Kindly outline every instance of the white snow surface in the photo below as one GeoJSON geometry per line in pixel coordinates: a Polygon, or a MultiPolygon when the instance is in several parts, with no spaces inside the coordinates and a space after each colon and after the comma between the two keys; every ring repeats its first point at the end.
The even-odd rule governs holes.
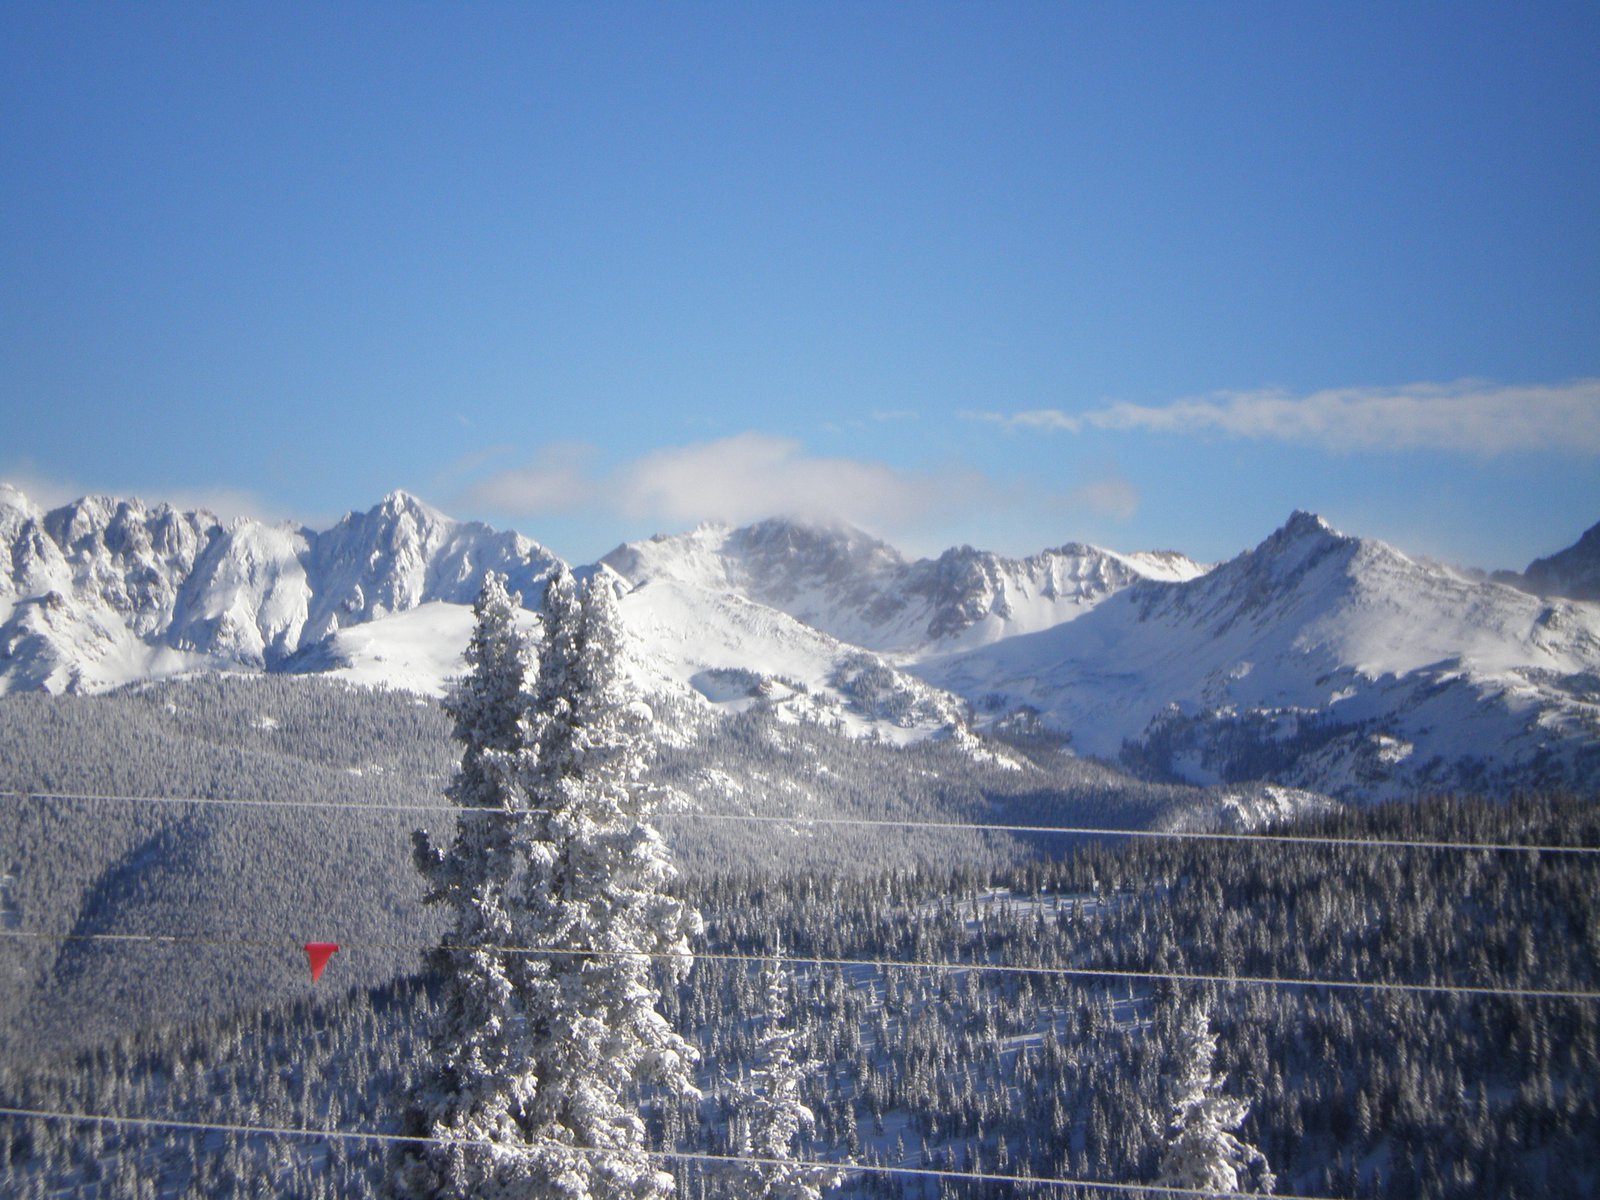
{"type": "Polygon", "coordinates": [[[633,639],[629,669],[649,691],[664,690],[697,697],[710,706],[733,713],[761,703],[774,707],[781,716],[824,721],[858,736],[870,732],[901,743],[952,729],[962,721],[962,705],[878,658],[778,611],[727,591],[716,591],[668,577],[657,577],[628,590],[619,598],[622,618],[633,639]]]}
{"type": "MultiPolygon", "coordinates": [[[[444,696],[452,682],[467,672],[465,653],[475,622],[472,606],[431,600],[417,607],[337,630],[318,649],[317,672],[355,685],[395,688],[438,698],[444,696]]],[[[524,608],[518,612],[518,627],[531,638],[536,638],[540,618],[524,608]]],[[[302,670],[313,666],[309,658],[302,670]]]]}
{"type": "MultiPolygon", "coordinates": [[[[1531,759],[1551,737],[1568,733],[1592,744],[1600,733],[1600,606],[1538,598],[1499,583],[1476,581],[1439,565],[1419,563],[1381,542],[1345,537],[1314,516],[1298,514],[1261,545],[1199,578],[1184,583],[1145,583],[1123,590],[1074,623],[922,663],[917,672],[959,695],[1003,697],[1004,706],[1031,705],[1086,753],[1112,758],[1168,715],[1318,713],[1379,726],[1371,752],[1393,765],[1408,757],[1458,759],[1505,751],[1531,759]]],[[[1197,782],[1213,782],[1193,767],[1183,773],[1197,782]]]]}
{"type": "Polygon", "coordinates": [[[903,663],[1044,629],[1075,619],[1123,587],[1142,579],[1183,580],[1203,574],[1205,567],[1172,551],[1125,555],[1082,544],[1068,544],[1021,560],[965,547],[950,549],[936,559],[908,560],[891,547],[850,526],[805,524],[777,519],[742,528],[706,524],[687,534],[627,544],[611,552],[603,561],[635,585],[667,578],[711,593],[732,594],[781,611],[818,630],[903,663]]]}

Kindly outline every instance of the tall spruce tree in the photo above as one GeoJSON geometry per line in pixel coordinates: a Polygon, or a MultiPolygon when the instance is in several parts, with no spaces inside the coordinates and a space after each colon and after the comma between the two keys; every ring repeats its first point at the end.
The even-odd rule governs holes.
{"type": "Polygon", "coordinates": [[[754,1062],[748,1075],[742,1073],[731,1089],[734,1106],[734,1152],[752,1161],[741,1172],[742,1195],[763,1200],[819,1200],[824,1190],[838,1185],[844,1175],[836,1169],[806,1165],[796,1160],[802,1158],[816,1125],[815,1115],[804,1100],[804,1088],[815,1067],[798,1054],[798,1034],[790,1023],[789,978],[776,959],[765,964],[761,979],[765,1001],[754,1062]]]}
{"type": "Polygon", "coordinates": [[[462,816],[447,850],[435,846],[426,830],[414,834],[414,862],[426,881],[425,903],[442,905],[451,916],[447,929],[428,961],[430,972],[442,981],[441,1008],[431,1035],[432,1053],[413,1089],[404,1127],[407,1134],[445,1141],[422,1149],[402,1144],[391,1163],[391,1191],[404,1197],[463,1197],[488,1193],[515,1177],[523,1111],[537,1084],[528,1060],[521,996],[525,964],[503,951],[518,942],[518,924],[507,899],[517,871],[518,827],[529,820],[518,777],[526,751],[523,719],[526,648],[514,622],[520,597],[507,594],[503,577],[488,575],[475,605],[476,625],[465,656],[470,669],[444,701],[462,749],[460,766],[445,795],[463,809],[489,811],[462,816]],[[503,1154],[478,1143],[486,1141],[507,1147],[503,1154]]]}
{"type": "Polygon", "coordinates": [[[651,823],[660,797],[641,780],[651,712],[640,700],[629,701],[621,669],[622,633],[610,577],[602,571],[579,592],[564,570],[550,584],[545,601],[546,653],[539,672],[530,724],[530,750],[522,777],[531,813],[521,908],[526,917],[529,942],[552,952],[529,960],[528,1019],[539,1087],[527,1110],[536,1196],[640,1200],[672,1194],[672,1177],[646,1153],[645,1126],[632,1097],[643,1084],[680,1097],[696,1094],[690,1071],[696,1054],[659,1013],[653,962],[664,958],[679,978],[690,966],[689,938],[700,931],[699,917],[666,891],[675,875],[665,843],[651,823]]]}
{"type": "Polygon", "coordinates": [[[1249,1110],[1248,1102],[1221,1094],[1221,1081],[1214,1076],[1215,1039],[1207,1006],[1196,1002],[1185,1008],[1180,1018],[1175,1058],[1173,1109],[1169,1141],[1158,1168],[1157,1186],[1225,1193],[1247,1190],[1264,1193],[1273,1191],[1276,1181],[1263,1153],[1234,1135],[1249,1110]]]}
{"type": "Polygon", "coordinates": [[[653,963],[663,957],[675,972],[687,971],[699,917],[665,892],[675,874],[664,843],[650,823],[658,798],[642,781],[650,709],[627,696],[620,669],[622,633],[609,580],[602,575],[580,590],[563,568],[547,586],[541,664],[530,689],[524,686],[510,600],[499,580],[486,581],[469,659],[473,672],[449,700],[464,754],[450,794],[458,804],[499,809],[504,817],[465,818],[448,854],[418,836],[417,863],[430,883],[429,900],[450,904],[455,922],[434,960],[446,987],[434,1069],[417,1092],[409,1126],[443,1142],[403,1155],[392,1176],[404,1196],[534,1197],[538,1200],[654,1200],[672,1193],[672,1177],[649,1155],[639,1101],[643,1088],[692,1095],[693,1050],[659,1014],[653,963]]]}

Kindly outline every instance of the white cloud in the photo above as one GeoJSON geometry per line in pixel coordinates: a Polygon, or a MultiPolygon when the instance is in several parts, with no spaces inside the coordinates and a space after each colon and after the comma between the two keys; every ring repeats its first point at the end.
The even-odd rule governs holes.
{"type": "Polygon", "coordinates": [[[633,516],[660,516],[671,520],[718,519],[737,523],[777,514],[816,518],[841,518],[868,525],[897,527],[944,501],[951,478],[903,472],[880,462],[806,455],[797,441],[749,431],[711,442],[654,451],[622,471],[616,481],[620,507],[633,516]]]}
{"type": "Polygon", "coordinates": [[[593,447],[577,443],[558,443],[543,448],[529,466],[501,471],[472,485],[466,492],[468,501],[494,510],[525,515],[577,511],[593,503],[596,484],[585,469],[596,455],[593,447]]]}
{"type": "Polygon", "coordinates": [[[1137,513],[1141,499],[1138,489],[1127,479],[1118,475],[1092,481],[1074,489],[1065,499],[1068,509],[1081,509],[1121,521],[1130,520],[1137,513]]]}
{"type": "Polygon", "coordinates": [[[1396,388],[1346,388],[1296,395],[1280,391],[1228,392],[1155,406],[1120,403],[1076,414],[1055,410],[1037,410],[1013,414],[971,413],[969,418],[997,422],[1009,429],[1055,430],[1074,433],[1089,429],[1136,430],[1184,435],[1216,433],[1232,437],[1285,441],[1342,450],[1395,450],[1430,449],[1490,456],[1521,451],[1554,450],[1585,454],[1600,454],[1600,379],[1589,378],[1548,385],[1500,385],[1471,380],[1445,384],[1422,383],[1396,388]]]}
{"type": "Polygon", "coordinates": [[[1002,499],[998,488],[978,472],[953,469],[929,472],[904,471],[882,462],[807,454],[796,440],[751,431],[715,440],[659,449],[601,474],[585,469],[595,454],[591,447],[548,447],[530,467],[500,472],[471,487],[468,500],[517,517],[571,512],[583,507],[608,509],[623,516],[677,525],[713,520],[738,524],[777,515],[823,520],[838,519],[885,532],[918,528],[956,511],[997,507],[1002,499]]]}
{"type": "Polygon", "coordinates": [[[1083,426],[1082,418],[1057,410],[1030,410],[1012,414],[966,411],[959,414],[963,419],[983,421],[1002,425],[1009,430],[1030,429],[1053,431],[1079,432],[1083,426]]]}

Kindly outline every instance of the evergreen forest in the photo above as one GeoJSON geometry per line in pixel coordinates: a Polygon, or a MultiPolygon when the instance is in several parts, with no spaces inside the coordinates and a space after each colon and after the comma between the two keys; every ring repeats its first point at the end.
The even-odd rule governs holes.
{"type": "MultiPolygon", "coordinates": [[[[802,1154],[855,1167],[838,1178],[838,1196],[951,1197],[1127,1194],[1029,1180],[1154,1182],[1172,1140],[1185,1022],[1200,1011],[1214,1036],[1213,1089],[1248,1106],[1236,1136],[1262,1153],[1280,1194],[1338,1197],[1592,1196],[1600,1186],[1600,814],[1591,797],[1541,793],[1309,811],[1256,837],[1227,840],[891,829],[815,823],[830,819],[1182,830],[1225,820],[1238,796],[1142,781],[1038,745],[994,745],[993,760],[938,744],[894,750],[755,714],[711,727],[680,721],[653,774],[682,798],[663,823],[682,867],[676,893],[705,918],[692,971],[661,986],[667,1018],[698,1052],[698,1098],[636,1097],[684,1197],[750,1195],[736,1164],[747,1085],[773,1020],[787,1022],[813,1123],[802,1154]],[[1590,853],[1348,844],[1352,841],[1572,847],[1590,853]],[[702,820],[695,812],[789,818],[780,823],[702,820]]],[[[411,830],[450,818],[436,807],[454,761],[438,709],[406,697],[276,680],[204,679],[97,698],[3,698],[3,787],[36,794],[0,798],[0,950],[0,1107],[149,1119],[152,1125],[0,1116],[0,1190],[19,1197],[366,1196],[378,1193],[440,987],[421,967],[431,938],[407,855],[411,830]],[[314,986],[297,943],[323,934],[346,944],[314,986]],[[204,805],[64,798],[92,796],[233,799],[204,805]],[[255,806],[256,799],[364,806],[372,811],[255,806]],[[105,941],[105,934],[178,936],[174,941],[105,941]]]]}

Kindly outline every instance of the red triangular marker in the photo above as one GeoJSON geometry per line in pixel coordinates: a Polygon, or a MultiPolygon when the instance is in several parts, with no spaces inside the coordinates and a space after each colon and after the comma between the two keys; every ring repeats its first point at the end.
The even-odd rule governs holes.
{"type": "Polygon", "coordinates": [[[304,947],[308,955],[312,979],[315,983],[320,977],[332,954],[339,949],[339,944],[328,942],[307,942],[304,947]]]}

